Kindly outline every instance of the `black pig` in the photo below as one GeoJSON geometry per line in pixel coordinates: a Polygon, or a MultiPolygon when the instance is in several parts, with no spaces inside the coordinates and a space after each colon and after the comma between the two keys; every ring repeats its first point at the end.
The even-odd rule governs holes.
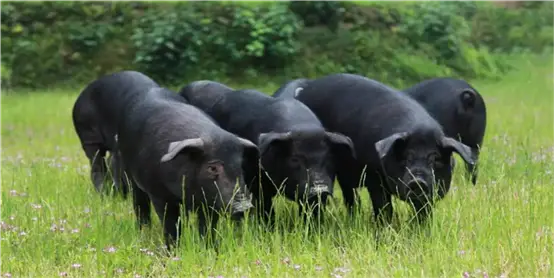
{"type": "Polygon", "coordinates": [[[419,102],[442,126],[445,134],[458,140],[471,148],[474,156],[476,160],[476,164],[466,163],[466,168],[470,175],[471,182],[476,185],[478,174],[477,161],[482,145],[486,127],[486,109],[484,100],[477,90],[465,81],[451,78],[434,78],[422,82],[404,90],[408,94],[419,102]]]}
{"type": "Polygon", "coordinates": [[[349,138],[338,133],[326,132],[317,118],[305,105],[294,99],[273,98],[255,90],[246,90],[236,91],[222,84],[211,81],[196,81],[184,87],[180,92],[190,103],[205,111],[223,128],[258,144],[261,157],[261,177],[258,162],[245,166],[245,176],[253,194],[263,218],[273,227],[274,215],[272,200],[279,190],[284,190],[284,194],[288,199],[299,201],[302,206],[307,198],[307,203],[318,208],[314,211],[316,215],[325,204],[327,197],[333,193],[334,171],[330,155],[340,152],[353,154],[353,144],[349,138]]]}
{"type": "Polygon", "coordinates": [[[440,125],[434,120],[420,104],[405,94],[377,82],[361,76],[350,74],[334,74],[311,81],[309,85],[302,89],[296,97],[311,108],[328,130],[344,134],[352,139],[355,147],[357,159],[351,159],[346,156],[337,156],[337,177],[342,189],[345,203],[351,212],[356,201],[354,189],[358,187],[365,166],[365,184],[370,194],[375,215],[379,224],[390,223],[393,211],[390,195],[394,195],[412,204],[416,211],[420,222],[427,218],[431,212],[435,189],[440,199],[448,192],[451,180],[451,152],[457,152],[468,163],[474,162],[470,148],[451,138],[445,136],[440,125]]]}
{"type": "Polygon", "coordinates": [[[128,185],[122,173],[122,167],[119,161],[116,140],[117,124],[121,115],[118,110],[130,97],[136,98],[138,93],[143,93],[140,88],[149,88],[158,86],[153,80],[137,72],[129,71],[124,71],[95,80],[85,87],[75,102],[72,112],[72,118],[76,132],[81,142],[82,147],[91,165],[91,179],[97,191],[101,192],[108,173],[105,157],[108,151],[111,155],[111,166],[115,188],[127,197],[128,185]],[[118,87],[117,97],[106,93],[102,93],[107,87],[111,91],[118,87]]]}
{"type": "Polygon", "coordinates": [[[108,115],[116,116],[117,121],[111,122],[114,128],[121,164],[129,178],[132,187],[134,207],[139,225],[150,224],[150,200],[163,224],[166,244],[169,248],[177,238],[177,224],[180,213],[179,205],[183,203],[187,211],[208,208],[199,213],[199,228],[201,236],[207,233],[206,217],[211,216],[211,223],[214,228],[219,216],[210,212],[225,210],[229,206],[233,218],[238,220],[252,205],[249,192],[245,185],[241,167],[244,160],[256,160],[258,156],[257,148],[252,142],[238,137],[220,128],[203,112],[187,103],[184,99],[174,92],[160,87],[148,77],[140,73],[127,71],[105,76],[96,81],[93,106],[99,108],[102,120],[108,115]]]}

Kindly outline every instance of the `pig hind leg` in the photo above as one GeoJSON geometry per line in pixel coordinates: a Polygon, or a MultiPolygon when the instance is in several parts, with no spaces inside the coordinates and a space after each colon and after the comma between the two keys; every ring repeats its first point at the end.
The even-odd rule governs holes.
{"type": "Polygon", "coordinates": [[[131,187],[133,199],[133,207],[135,214],[137,218],[137,222],[139,229],[146,225],[150,225],[151,221],[151,217],[150,198],[147,193],[143,191],[139,188],[134,180],[130,179],[129,180],[131,187]]]}

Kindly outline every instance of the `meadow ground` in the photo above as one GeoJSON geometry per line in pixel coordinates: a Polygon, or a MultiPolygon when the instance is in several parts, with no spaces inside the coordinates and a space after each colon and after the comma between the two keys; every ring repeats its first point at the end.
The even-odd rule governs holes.
{"type": "MultiPolygon", "coordinates": [[[[516,69],[499,81],[472,81],[485,98],[488,106],[488,126],[481,159],[481,173],[478,185],[473,186],[465,181],[459,157],[452,191],[437,205],[429,236],[414,232],[407,223],[412,214],[406,205],[395,200],[396,216],[395,229],[389,231],[388,244],[376,251],[373,241],[369,198],[365,190],[361,191],[364,212],[352,223],[348,223],[338,187],[328,210],[330,220],[321,234],[308,233],[297,216],[297,206],[291,202],[280,200],[278,214],[279,231],[273,233],[263,230],[250,219],[236,232],[228,221],[220,224],[221,247],[219,254],[198,244],[196,229],[189,222],[182,237],[183,244],[174,256],[166,257],[161,254],[162,233],[157,217],[153,214],[154,226],[141,232],[136,229],[130,199],[102,198],[94,191],[89,179],[89,168],[71,123],[71,108],[80,89],[32,93],[2,94],[2,134],[1,275],[16,277],[53,277],[62,276],[85,277],[107,276],[112,277],[269,277],[554,277],[552,257],[554,246],[553,210],[554,206],[553,79],[552,56],[514,59],[516,69]]],[[[276,87],[258,88],[271,93],[276,87]]]]}

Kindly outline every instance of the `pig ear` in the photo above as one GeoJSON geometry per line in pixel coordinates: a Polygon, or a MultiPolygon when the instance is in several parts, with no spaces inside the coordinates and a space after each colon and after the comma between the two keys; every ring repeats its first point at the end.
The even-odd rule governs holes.
{"type": "Polygon", "coordinates": [[[452,138],[448,137],[443,137],[441,141],[441,145],[443,149],[448,149],[448,150],[457,152],[464,160],[467,163],[474,165],[475,163],[475,154],[470,147],[452,138]]]}
{"type": "Polygon", "coordinates": [[[281,141],[281,142],[286,141],[291,139],[291,132],[281,133],[270,132],[268,133],[261,133],[258,138],[258,143],[260,155],[263,155],[269,148],[271,144],[281,141]]]}
{"type": "Polygon", "coordinates": [[[375,143],[375,147],[378,155],[380,159],[382,159],[389,153],[392,148],[394,144],[400,140],[404,140],[410,135],[406,132],[402,132],[400,133],[396,133],[375,143]]]}
{"type": "Polygon", "coordinates": [[[258,150],[258,147],[253,143],[249,140],[239,137],[238,138],[242,145],[246,148],[256,148],[254,149],[258,150]]]}
{"type": "Polygon", "coordinates": [[[295,89],[294,94],[294,98],[297,98],[299,94],[303,89],[302,87],[297,87],[299,88],[295,89]]]}
{"type": "Polygon", "coordinates": [[[354,146],[352,140],[347,136],[343,135],[339,133],[329,132],[325,132],[328,140],[335,146],[344,146],[348,148],[350,153],[353,158],[356,158],[356,155],[354,146]]]}
{"type": "Polygon", "coordinates": [[[258,147],[253,143],[249,140],[239,137],[238,138],[239,140],[242,145],[243,145],[244,149],[244,154],[245,159],[250,160],[248,159],[253,159],[254,161],[258,159],[259,151],[258,147]]]}
{"type": "Polygon", "coordinates": [[[465,90],[464,88],[460,94],[460,99],[464,108],[467,109],[474,107],[476,99],[476,92],[473,90],[469,88],[466,88],[465,90]]]}
{"type": "Polygon", "coordinates": [[[178,154],[183,150],[186,148],[202,149],[204,145],[203,139],[199,138],[194,138],[192,139],[186,139],[182,141],[171,142],[169,145],[167,153],[163,155],[160,161],[162,162],[166,162],[171,160],[178,154]]]}

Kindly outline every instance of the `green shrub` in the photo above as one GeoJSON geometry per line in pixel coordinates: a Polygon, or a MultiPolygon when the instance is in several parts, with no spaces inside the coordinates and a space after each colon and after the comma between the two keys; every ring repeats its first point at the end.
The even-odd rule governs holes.
{"type": "Polygon", "coordinates": [[[389,2],[361,2],[357,3],[351,2],[345,2],[344,23],[354,29],[361,30],[365,30],[394,31],[396,27],[400,24],[405,14],[410,13],[410,12],[415,4],[410,2],[405,2],[400,5],[389,2]]]}
{"type": "Polygon", "coordinates": [[[462,48],[470,34],[470,29],[467,23],[462,16],[458,14],[457,6],[450,2],[420,2],[410,13],[405,15],[399,28],[399,34],[407,39],[413,47],[419,48],[421,44],[429,44],[433,46],[439,55],[439,59],[445,61],[452,59],[456,56],[461,54],[462,48]]]}
{"type": "Polygon", "coordinates": [[[185,5],[176,5],[165,10],[163,18],[159,16],[160,11],[156,9],[150,9],[142,18],[132,37],[137,50],[135,62],[139,65],[140,69],[164,81],[173,81],[182,80],[185,75],[190,74],[202,75],[211,69],[219,69],[221,74],[231,74],[239,67],[245,68],[250,67],[261,69],[271,67],[283,66],[288,56],[296,52],[295,37],[301,26],[296,17],[288,12],[286,6],[282,4],[264,5],[256,5],[228,4],[224,6],[220,4],[210,3],[189,3],[185,5]]]}
{"type": "Polygon", "coordinates": [[[489,3],[481,3],[480,6],[471,22],[473,31],[469,40],[476,45],[480,44],[488,46],[491,50],[497,50],[507,52],[515,50],[528,49],[532,51],[539,52],[545,48],[553,46],[553,21],[554,7],[552,2],[535,2],[535,4],[529,4],[525,5],[521,8],[515,9],[499,8],[489,3]]]}
{"type": "Polygon", "coordinates": [[[356,73],[396,85],[442,75],[450,75],[464,78],[481,77],[497,78],[508,68],[499,57],[510,52],[540,52],[553,48],[553,4],[549,2],[524,3],[515,8],[504,8],[492,3],[482,2],[316,2],[222,2],[181,2],[177,3],[127,2],[2,2],[1,16],[2,72],[9,72],[10,76],[2,74],[2,84],[20,87],[31,87],[55,85],[61,82],[89,82],[102,74],[125,69],[139,70],[170,86],[195,79],[240,80],[249,79],[266,80],[270,77],[278,82],[297,77],[315,77],[336,72],[356,73]]]}
{"type": "Polygon", "coordinates": [[[303,22],[306,27],[320,26],[321,25],[328,27],[330,30],[335,31],[338,29],[339,25],[343,18],[345,2],[335,1],[291,1],[289,5],[290,10],[298,16],[303,22]]]}
{"type": "Polygon", "coordinates": [[[2,60],[12,72],[12,84],[16,86],[31,87],[45,86],[64,81],[89,79],[122,66],[113,64],[115,59],[106,60],[98,56],[106,56],[111,57],[121,51],[107,50],[107,46],[114,44],[128,32],[124,25],[128,23],[132,17],[126,5],[120,3],[44,2],[33,2],[27,3],[10,2],[2,4],[2,60]],[[102,60],[108,64],[101,64],[102,60]]]}

